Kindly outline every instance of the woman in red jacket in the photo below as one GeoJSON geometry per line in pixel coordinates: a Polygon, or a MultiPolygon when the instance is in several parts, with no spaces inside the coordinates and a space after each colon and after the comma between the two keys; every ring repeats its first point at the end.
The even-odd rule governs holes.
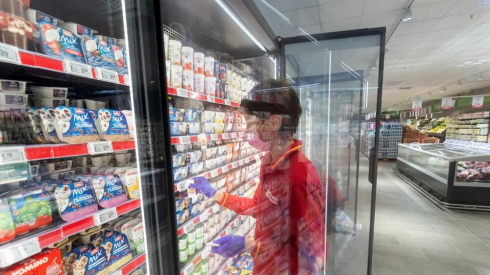
{"type": "Polygon", "coordinates": [[[212,252],[227,257],[231,257],[246,251],[251,253],[254,258],[253,274],[318,274],[325,266],[327,249],[324,220],[325,212],[325,195],[314,166],[302,152],[301,141],[292,138],[297,128],[302,111],[298,97],[295,92],[289,85],[278,82],[273,84],[271,89],[252,92],[247,99],[242,99],[242,106],[247,124],[247,138],[250,145],[256,148],[267,152],[260,167],[260,183],[252,199],[216,191],[204,177],[196,177],[190,187],[196,189],[225,207],[241,215],[250,215],[256,219],[255,236],[254,241],[247,241],[244,237],[236,235],[226,236],[215,241],[218,247],[213,247],[212,252]]]}

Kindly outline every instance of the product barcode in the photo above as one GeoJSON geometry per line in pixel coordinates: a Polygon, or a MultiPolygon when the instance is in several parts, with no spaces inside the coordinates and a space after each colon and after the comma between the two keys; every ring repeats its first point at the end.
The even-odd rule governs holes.
{"type": "Polygon", "coordinates": [[[192,271],[194,270],[194,266],[193,263],[190,263],[188,267],[186,267],[184,271],[184,275],[191,275],[192,271]]]}
{"type": "Polygon", "coordinates": [[[183,137],[179,137],[179,142],[182,144],[187,144],[191,142],[190,138],[189,136],[185,136],[183,137]]]}
{"type": "Polygon", "coordinates": [[[195,223],[192,222],[188,223],[185,227],[185,229],[186,233],[187,233],[193,230],[194,228],[194,224],[195,223]]]}
{"type": "Polygon", "coordinates": [[[18,51],[16,48],[0,43],[0,60],[1,60],[14,63],[21,63],[18,61],[20,61],[18,57],[18,51]]]}

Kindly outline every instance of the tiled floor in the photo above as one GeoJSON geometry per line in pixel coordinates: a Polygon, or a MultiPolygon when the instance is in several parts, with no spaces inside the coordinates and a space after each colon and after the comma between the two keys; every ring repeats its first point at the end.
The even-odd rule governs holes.
{"type": "Polygon", "coordinates": [[[412,274],[435,275],[490,275],[490,214],[453,211],[437,207],[392,173],[395,162],[383,162],[379,161],[373,264],[373,274],[380,275],[401,275],[412,274]]]}

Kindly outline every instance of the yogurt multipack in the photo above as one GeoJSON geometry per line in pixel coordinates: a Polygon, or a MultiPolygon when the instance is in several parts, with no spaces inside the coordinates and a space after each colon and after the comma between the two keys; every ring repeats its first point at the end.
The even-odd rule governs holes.
{"type": "Polygon", "coordinates": [[[125,114],[121,111],[112,110],[108,109],[100,109],[97,114],[97,120],[99,124],[100,128],[100,135],[101,139],[109,141],[128,141],[131,139],[131,135],[128,124],[125,114]]]}
{"type": "Polygon", "coordinates": [[[26,16],[28,20],[36,24],[38,28],[41,46],[44,53],[49,56],[59,57],[82,63],[86,63],[82,47],[81,38],[76,36],[73,32],[62,28],[59,25],[63,23],[63,22],[53,17],[36,10],[28,9],[26,13],[26,16]]]}
{"type": "Polygon", "coordinates": [[[58,137],[61,141],[73,144],[85,143],[99,141],[99,135],[93,117],[87,109],[60,106],[54,110],[56,119],[55,123],[55,127],[58,137]]]}
{"type": "Polygon", "coordinates": [[[60,183],[54,192],[59,212],[62,219],[66,221],[71,221],[95,212],[98,211],[97,202],[92,189],[88,182],[84,181],[65,181],[67,182],[60,183]]]}
{"type": "Polygon", "coordinates": [[[108,208],[113,207],[127,201],[127,194],[122,182],[119,176],[113,174],[111,175],[95,175],[92,179],[91,184],[99,204],[101,206],[104,208],[108,208]]]}
{"type": "Polygon", "coordinates": [[[41,128],[43,133],[46,140],[53,143],[59,143],[61,142],[59,138],[58,137],[55,127],[55,112],[53,108],[45,107],[44,108],[38,109],[37,112],[41,121],[41,128]]]}
{"type": "Polygon", "coordinates": [[[117,270],[132,259],[132,255],[127,235],[117,233],[113,233],[110,237],[106,238],[102,246],[105,249],[108,265],[109,272],[117,270]]]}
{"type": "Polygon", "coordinates": [[[128,60],[127,52],[126,48],[125,41],[124,39],[117,39],[116,41],[116,45],[113,45],[112,48],[117,68],[119,73],[123,75],[128,74],[127,60],[128,60]]]}

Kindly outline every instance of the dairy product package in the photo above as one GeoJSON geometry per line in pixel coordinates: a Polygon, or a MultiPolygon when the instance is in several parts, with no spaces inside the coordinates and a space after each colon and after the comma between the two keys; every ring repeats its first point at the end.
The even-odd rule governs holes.
{"type": "Polygon", "coordinates": [[[185,166],[181,167],[173,168],[174,182],[180,181],[181,180],[187,178],[188,172],[188,166],[185,166]]]}
{"type": "Polygon", "coordinates": [[[189,127],[188,123],[184,122],[172,122],[170,123],[171,129],[171,135],[176,136],[189,134],[189,127]]]}
{"type": "Polygon", "coordinates": [[[194,65],[193,67],[194,57],[194,50],[192,47],[184,46],[181,49],[181,56],[182,60],[181,64],[182,64],[184,70],[187,70],[194,71],[194,65]]]}
{"type": "Polygon", "coordinates": [[[185,109],[184,116],[184,120],[187,122],[198,122],[200,123],[202,119],[201,116],[202,112],[201,110],[189,109],[185,109]]]}
{"type": "Polygon", "coordinates": [[[102,245],[105,250],[109,267],[109,272],[117,270],[132,259],[132,255],[130,247],[128,238],[126,234],[117,234],[117,233],[112,236],[106,239],[102,245]]]}
{"type": "Polygon", "coordinates": [[[29,128],[32,132],[33,133],[33,137],[37,143],[47,143],[47,140],[42,130],[42,124],[41,119],[38,113],[38,109],[34,107],[32,108],[31,108],[27,111],[27,115],[30,123],[29,122],[30,126],[29,128]]]}
{"type": "Polygon", "coordinates": [[[126,118],[126,123],[127,121],[128,128],[130,135],[130,139],[132,140],[134,139],[136,134],[135,127],[135,121],[134,116],[132,110],[123,110],[122,112],[126,118]]]}
{"type": "Polygon", "coordinates": [[[214,77],[206,77],[204,81],[204,94],[211,96],[215,96],[216,94],[216,78],[214,77]]]}
{"type": "Polygon", "coordinates": [[[201,123],[197,122],[187,122],[186,128],[186,132],[188,128],[188,132],[185,134],[196,135],[197,135],[201,133],[201,123]]]}
{"type": "Polygon", "coordinates": [[[194,71],[189,69],[184,69],[182,72],[182,87],[188,91],[194,91],[194,71]]]}
{"type": "Polygon", "coordinates": [[[52,220],[52,213],[50,203],[50,196],[41,189],[32,192],[26,191],[19,191],[16,194],[9,197],[8,201],[11,210],[15,228],[15,234],[20,235],[44,226],[51,224],[52,220]]]}
{"type": "Polygon", "coordinates": [[[124,224],[133,219],[134,218],[129,217],[128,218],[124,218],[118,221],[114,224],[113,231],[117,232],[121,232],[121,229],[124,224]]]}
{"type": "Polygon", "coordinates": [[[14,239],[16,234],[15,233],[15,226],[10,207],[8,203],[8,199],[6,198],[0,198],[0,243],[4,243],[14,239]]]}
{"type": "Polygon", "coordinates": [[[136,168],[131,168],[126,171],[125,176],[124,186],[128,195],[130,199],[132,199],[140,197],[140,189],[139,182],[140,182],[138,169],[136,168]]]}
{"type": "Polygon", "coordinates": [[[24,81],[10,80],[6,80],[0,79],[0,90],[1,92],[12,93],[25,94],[26,88],[26,83],[28,83],[24,81]]]}
{"type": "Polygon", "coordinates": [[[61,143],[60,139],[58,137],[55,127],[55,112],[53,108],[43,107],[45,108],[38,109],[37,112],[41,120],[41,126],[45,139],[50,142],[55,143],[61,143]]]}
{"type": "Polygon", "coordinates": [[[203,151],[199,150],[198,151],[194,151],[186,153],[185,164],[186,165],[190,164],[191,163],[196,163],[202,161],[203,153],[203,151]]]}
{"type": "Polygon", "coordinates": [[[182,86],[182,66],[173,64],[171,66],[170,76],[171,75],[170,79],[171,81],[171,86],[175,88],[181,88],[182,86]]]}
{"type": "Polygon", "coordinates": [[[144,242],[145,238],[144,231],[144,226],[142,222],[140,222],[133,227],[128,236],[130,244],[132,243],[135,249],[136,254],[140,254],[144,252],[145,252],[145,247],[144,242]]]}
{"type": "Polygon", "coordinates": [[[99,141],[99,135],[93,117],[87,109],[68,107],[57,107],[55,110],[55,115],[56,119],[55,124],[55,128],[59,139],[62,141],[73,144],[84,143],[99,141]]]}
{"type": "Polygon", "coordinates": [[[75,264],[79,258],[81,256],[85,255],[86,252],[89,251],[94,248],[92,244],[90,243],[91,244],[82,245],[77,247],[63,255],[62,262],[64,274],[73,274],[73,269],[74,271],[75,264]]]}
{"type": "Polygon", "coordinates": [[[96,198],[93,193],[93,191],[88,182],[84,181],[66,181],[59,184],[54,193],[58,208],[61,218],[66,221],[71,221],[95,212],[98,210],[96,198]]]}
{"type": "Polygon", "coordinates": [[[63,22],[53,17],[39,11],[31,9],[27,9],[26,16],[28,20],[36,24],[39,30],[39,37],[40,35],[42,49],[45,54],[49,56],[60,57],[70,60],[82,63],[86,63],[83,51],[81,38],[77,36],[72,32],[64,29],[60,26],[63,22]]]}
{"type": "Polygon", "coordinates": [[[168,44],[168,59],[172,65],[182,65],[181,62],[181,57],[182,43],[179,41],[171,39],[168,44]]]}
{"type": "Polygon", "coordinates": [[[63,274],[62,265],[62,260],[60,250],[56,248],[51,248],[32,256],[25,260],[15,264],[2,271],[1,275],[36,275],[40,274],[51,275],[56,275],[63,274]]]}
{"type": "Polygon", "coordinates": [[[184,109],[176,108],[169,108],[169,119],[170,121],[174,121],[179,122],[184,121],[184,114],[185,110],[184,109]]]}
{"type": "MultiPolygon", "coordinates": [[[[10,14],[0,11],[0,42],[1,42],[17,47],[17,48],[27,50],[28,46],[28,40],[32,39],[32,35],[34,28],[33,23],[27,21],[20,17],[14,16],[10,14]]],[[[5,0],[0,3],[8,3],[10,2],[5,0]]],[[[20,2],[19,0],[14,2],[20,2]]]]}
{"type": "Polygon", "coordinates": [[[127,60],[128,60],[127,51],[125,45],[125,40],[123,39],[116,39],[116,45],[112,45],[112,49],[114,56],[117,72],[122,75],[127,75],[128,73],[127,60]]]}
{"type": "Polygon", "coordinates": [[[214,75],[214,65],[215,61],[214,57],[208,56],[207,55],[204,59],[204,75],[207,77],[213,77],[214,75]]]}
{"type": "Polygon", "coordinates": [[[189,204],[189,199],[186,197],[182,198],[180,198],[176,200],[176,211],[181,211],[188,208],[189,204]]]}
{"type": "Polygon", "coordinates": [[[199,94],[204,94],[205,92],[205,78],[204,74],[197,74],[197,72],[194,76],[194,91],[199,94]]]}
{"type": "Polygon", "coordinates": [[[200,52],[194,52],[193,68],[195,73],[198,74],[204,74],[204,60],[205,56],[204,53],[200,52]]]}
{"type": "Polygon", "coordinates": [[[88,274],[107,275],[109,272],[109,263],[107,260],[107,255],[106,251],[104,247],[100,246],[88,251],[75,262],[75,267],[73,271],[74,275],[79,274],[88,274]],[[84,269],[85,273],[81,273],[84,269]]]}
{"type": "Polygon", "coordinates": [[[129,141],[131,136],[129,130],[128,124],[125,116],[123,112],[107,109],[99,109],[97,118],[99,122],[101,132],[99,132],[101,139],[109,141],[129,141]]]}
{"type": "Polygon", "coordinates": [[[177,153],[172,156],[172,163],[174,168],[176,167],[183,166],[185,163],[186,158],[187,154],[186,154],[177,153]]]}
{"type": "MultiPolygon", "coordinates": [[[[130,234],[130,232],[136,224],[141,223],[141,219],[137,218],[133,218],[132,220],[128,221],[122,225],[120,233],[129,236],[130,234]]],[[[133,249],[134,251],[134,244],[131,239],[130,241],[129,239],[129,245],[132,251],[133,249]]]]}
{"type": "Polygon", "coordinates": [[[86,180],[90,182],[95,194],[97,200],[100,206],[104,208],[108,208],[116,206],[124,202],[128,199],[126,191],[121,180],[118,175],[96,175],[94,176],[87,176],[86,180]],[[91,182],[89,178],[92,178],[91,182]]]}

